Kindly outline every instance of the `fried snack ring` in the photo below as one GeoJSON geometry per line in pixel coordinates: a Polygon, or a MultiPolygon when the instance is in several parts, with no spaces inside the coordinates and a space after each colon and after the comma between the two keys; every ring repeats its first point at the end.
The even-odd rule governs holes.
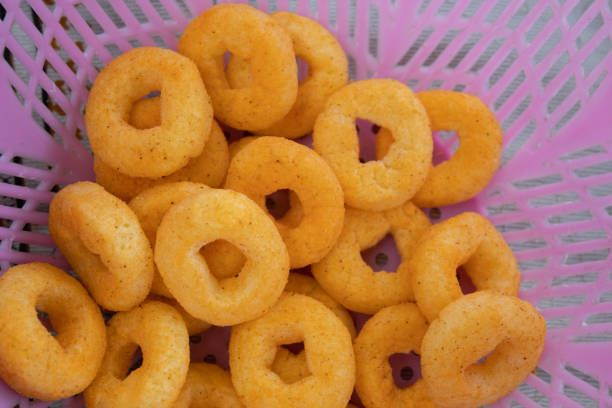
{"type": "Polygon", "coordinates": [[[210,324],[202,320],[194,318],[193,316],[189,315],[175,299],[171,299],[160,295],[150,294],[147,299],[147,301],[155,301],[162,302],[171,306],[180,314],[185,324],[187,331],[190,336],[198,334],[204,332],[212,326],[210,324]]]}
{"type": "MultiPolygon", "coordinates": [[[[312,277],[296,273],[290,273],[287,285],[284,291],[305,295],[311,297],[327,306],[342,322],[349,331],[352,339],[356,336],[356,332],[353,320],[348,311],[322,290],[322,289],[312,277]]],[[[290,384],[296,382],[310,374],[309,373],[304,350],[297,354],[297,355],[285,348],[279,347],[271,368],[285,383],[290,384]]]]}
{"type": "Polygon", "coordinates": [[[509,393],[522,383],[535,368],[543,349],[546,335],[546,324],[544,319],[531,304],[515,297],[502,295],[489,291],[473,293],[460,298],[443,309],[437,319],[433,321],[423,339],[421,347],[421,359],[422,375],[432,400],[445,407],[471,407],[488,405],[509,393]],[[483,363],[477,363],[482,356],[492,350],[483,363]]]}
{"type": "Polygon", "coordinates": [[[283,118],[290,110],[296,100],[298,86],[296,62],[291,39],[281,26],[266,14],[250,6],[234,4],[224,4],[209,8],[189,24],[178,41],[178,51],[193,60],[197,66],[212,100],[215,116],[222,122],[237,129],[254,130],[266,128],[283,118]],[[232,89],[228,84],[224,70],[223,56],[227,51],[248,61],[253,78],[252,84],[248,88],[232,89]]]}
{"type": "Polygon", "coordinates": [[[232,328],[229,349],[230,367],[233,384],[241,400],[250,408],[271,407],[320,408],[345,408],[350,398],[354,383],[355,368],[354,355],[349,332],[339,319],[326,306],[311,298],[300,294],[285,293],[268,313],[256,320],[248,322],[232,328]],[[305,346],[306,360],[312,375],[292,384],[286,384],[269,369],[279,345],[303,341],[305,346]]]}
{"type": "MultiPolygon", "coordinates": [[[[188,181],[205,184],[212,187],[218,187],[223,183],[229,163],[228,145],[224,135],[217,123],[213,121],[208,139],[201,154],[188,162],[186,166],[167,176],[156,179],[140,177],[132,177],[122,174],[103,162],[95,155],[94,160],[94,171],[96,175],[96,181],[104,187],[109,192],[127,202],[141,192],[156,185],[172,182],[183,181],[188,181]]],[[[129,123],[138,129],[147,129],[159,125],[161,121],[160,98],[152,98],[138,101],[132,109],[129,123]]]]}
{"type": "Polygon", "coordinates": [[[192,363],[189,368],[186,381],[180,395],[177,400],[172,406],[172,408],[244,408],[244,405],[240,402],[232,384],[229,373],[216,365],[204,363],[192,363]]]}
{"type": "MultiPolygon", "coordinates": [[[[131,209],[138,218],[138,220],[144,232],[152,247],[154,247],[155,243],[157,230],[165,214],[171,206],[181,201],[190,196],[200,192],[209,190],[208,186],[201,184],[184,181],[180,182],[162,184],[146,190],[134,197],[128,204],[131,209]]],[[[164,283],[156,267],[155,268],[151,289],[151,293],[169,298],[174,298],[164,283]]]]}
{"type": "Polygon", "coordinates": [[[313,264],[311,269],[314,277],[329,295],[348,309],[372,315],[382,308],[414,299],[408,262],[418,241],[425,233],[430,225],[428,218],[410,201],[401,206],[382,212],[371,212],[347,208],[344,227],[336,245],[327,256],[317,263],[313,264]],[[361,251],[373,247],[389,233],[391,233],[397,245],[402,261],[395,273],[375,272],[365,262],[361,256],[361,251]]]}
{"type": "Polygon", "coordinates": [[[155,260],[164,282],[172,294],[190,315],[218,326],[228,326],[257,318],[269,310],[281,295],[289,275],[289,257],[281,237],[270,218],[253,202],[243,195],[232,190],[211,190],[190,196],[167,211],[158,228],[155,249],[155,260]],[[211,274],[204,258],[198,252],[201,246],[219,239],[226,240],[243,252],[246,258],[245,264],[238,276],[217,281],[211,274]]]}
{"type": "Polygon", "coordinates": [[[344,205],[342,189],[335,175],[323,159],[310,149],[295,142],[281,138],[264,136],[251,141],[239,150],[231,161],[226,180],[225,187],[245,194],[266,210],[266,196],[278,190],[289,189],[296,193],[301,203],[303,216],[299,225],[292,227],[282,222],[275,222],[288,250],[292,268],[299,268],[318,261],[328,253],[335,243],[341,231],[344,217],[344,205]]]}
{"type": "Polygon", "coordinates": [[[110,194],[97,184],[89,182],[77,182],[66,187],[56,194],[50,204],[49,217],[49,231],[54,241],[97,303],[108,310],[121,311],[129,310],[144,300],[150,291],[154,273],[153,254],[149,243],[135,215],[126,203],[110,194]]]}
{"type": "Polygon", "coordinates": [[[181,315],[174,308],[162,302],[148,301],[129,311],[115,314],[108,322],[107,332],[108,346],[102,365],[94,381],[84,394],[85,404],[88,408],[169,407],[177,398],[185,381],[189,365],[189,337],[181,315]],[[132,362],[132,358],[139,346],[142,352],[142,366],[128,374],[132,362]]]}
{"type": "Polygon", "coordinates": [[[106,346],[106,331],[100,310],[81,285],[72,277],[53,266],[42,263],[28,263],[9,268],[0,278],[0,377],[14,390],[27,397],[50,401],[69,397],[83,391],[95,377],[102,360],[106,346]],[[53,337],[37,318],[37,310],[47,312],[57,336],[53,337]]]}
{"type": "MultiPolygon", "coordinates": [[[[346,57],[342,48],[333,35],[317,22],[294,13],[284,12],[278,12],[270,15],[291,37],[295,54],[308,64],[308,76],[298,85],[297,98],[288,114],[270,127],[254,132],[261,135],[281,136],[293,139],[305,135],[312,130],[316,118],[323,109],[326,102],[330,95],[346,84],[348,77],[348,66],[346,57]]],[[[232,57],[228,63],[226,74],[229,83],[235,88],[249,86],[250,82],[242,84],[245,71],[248,74],[248,60],[232,57]]]]}
{"type": "Polygon", "coordinates": [[[200,155],[207,141],[212,120],[212,108],[205,88],[194,63],[176,52],[155,47],[141,47],[129,51],[112,60],[98,75],[89,94],[85,116],[85,123],[92,150],[101,160],[115,170],[132,177],[145,177],[154,178],[168,175],[185,166],[190,159],[200,155]],[[134,103],[151,92],[161,90],[161,125],[148,129],[138,129],[127,123],[134,103]]]}
{"type": "Polygon", "coordinates": [[[520,283],[520,273],[514,255],[500,234],[486,218],[476,213],[466,212],[435,225],[425,234],[414,250],[409,266],[414,296],[419,307],[430,323],[446,305],[463,296],[455,271],[459,266],[463,267],[478,290],[493,290],[506,295],[517,295],[520,283]]]}
{"type": "Polygon", "coordinates": [[[404,303],[382,309],[366,322],[354,343],[356,363],[356,390],[365,407],[370,408],[407,408],[416,407],[433,408],[438,407],[430,399],[424,382],[421,378],[407,388],[400,389],[395,385],[389,358],[392,354],[413,352],[420,353],[421,341],[427,330],[427,322],[415,304],[411,303],[404,303]]]}
{"type": "Polygon", "coordinates": [[[328,163],[335,173],[344,191],[346,204],[352,207],[372,211],[381,211],[399,206],[411,198],[424,182],[431,164],[433,144],[428,118],[422,105],[407,86],[397,81],[388,79],[372,79],[352,83],[335,92],[328,100],[325,108],[316,121],[313,134],[314,148],[328,163]],[[381,161],[372,161],[365,163],[359,162],[359,146],[355,123],[356,118],[366,119],[390,130],[395,140],[388,153],[381,161]]]}

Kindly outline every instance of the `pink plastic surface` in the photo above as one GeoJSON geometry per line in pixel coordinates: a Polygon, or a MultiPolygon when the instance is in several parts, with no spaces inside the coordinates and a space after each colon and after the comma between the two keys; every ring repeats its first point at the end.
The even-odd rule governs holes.
{"type": "MultiPolygon", "coordinates": [[[[434,222],[470,209],[484,214],[496,225],[517,255],[523,274],[520,296],[532,302],[548,320],[547,346],[537,369],[518,390],[494,405],[501,407],[612,407],[612,265],[610,258],[612,223],[612,80],[612,2],[605,0],[456,0],[304,1],[271,0],[247,2],[265,11],[290,10],[318,20],[334,34],[347,52],[351,78],[390,77],[404,82],[417,91],[432,88],[452,89],[477,94],[493,109],[505,132],[503,164],[488,187],[478,197],[460,205],[429,211],[434,222]]],[[[204,1],[135,0],[117,1],[1,1],[0,44],[4,57],[0,62],[0,99],[1,107],[0,166],[2,201],[0,207],[0,267],[4,270],[17,262],[44,261],[69,269],[46,232],[47,206],[57,188],[75,181],[93,178],[91,155],[87,148],[82,114],[88,91],[100,67],[119,53],[140,45],[176,46],[177,37],[192,18],[216,2],[204,1]]],[[[229,330],[216,328],[194,339],[193,359],[214,358],[225,366],[224,342],[229,330]]],[[[50,405],[21,398],[0,382],[0,407],[50,405]]],[[[372,261],[378,252],[387,253],[390,265],[398,263],[389,241],[366,253],[372,261]]],[[[438,153],[446,157],[453,151],[453,138],[437,140],[438,153]]],[[[50,406],[83,406],[79,398],[72,401],[57,402],[50,406]]],[[[403,364],[415,364],[414,358],[406,357],[403,364]]],[[[362,138],[373,137],[362,128],[362,138]]]]}

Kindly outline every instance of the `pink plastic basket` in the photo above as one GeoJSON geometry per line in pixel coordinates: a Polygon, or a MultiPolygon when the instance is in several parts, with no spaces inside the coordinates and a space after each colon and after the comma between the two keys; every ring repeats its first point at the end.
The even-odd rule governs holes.
{"type": "MultiPolygon", "coordinates": [[[[464,204],[441,209],[441,220],[466,209],[484,213],[499,229],[517,255],[523,275],[520,296],[532,302],[546,318],[548,326],[547,344],[537,370],[516,391],[495,405],[502,407],[612,407],[612,263],[610,257],[612,222],[612,109],[609,104],[612,99],[612,0],[430,0],[414,1],[392,0],[367,1],[347,0],[252,0],[247,3],[269,12],[286,9],[316,19],[335,35],[347,53],[351,78],[393,77],[418,90],[441,88],[476,93],[494,110],[505,132],[503,165],[487,188],[476,198],[464,204]]],[[[0,5],[0,93],[2,125],[0,140],[1,203],[0,208],[0,268],[29,261],[44,261],[68,269],[46,230],[48,204],[57,189],[76,180],[94,179],[82,115],[90,86],[102,66],[118,54],[136,46],[151,45],[174,48],[178,37],[189,21],[216,1],[174,0],[75,1],[47,0],[35,1],[1,0],[0,5]]],[[[215,328],[194,340],[193,359],[213,359],[226,366],[225,345],[228,330],[215,328]]],[[[82,406],[82,399],[44,404],[17,395],[0,383],[0,406],[82,406]]],[[[436,144],[446,156],[454,148],[452,138],[439,138],[436,144]]],[[[432,218],[439,218],[438,208],[429,211],[432,218]]]]}

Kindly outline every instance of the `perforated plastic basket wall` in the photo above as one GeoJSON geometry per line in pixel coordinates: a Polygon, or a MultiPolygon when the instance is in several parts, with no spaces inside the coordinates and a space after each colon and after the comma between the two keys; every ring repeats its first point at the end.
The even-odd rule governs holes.
{"type": "MultiPolygon", "coordinates": [[[[465,0],[381,1],[252,0],[248,3],[265,11],[290,10],[318,20],[334,34],[347,52],[351,78],[393,77],[418,90],[437,88],[458,90],[478,94],[494,110],[505,132],[503,164],[491,183],[478,197],[462,205],[442,209],[441,219],[466,210],[475,210],[487,216],[503,234],[517,256],[523,276],[520,296],[534,303],[548,323],[547,345],[537,370],[517,390],[496,405],[503,407],[612,407],[612,263],[610,259],[612,224],[612,66],[612,0],[465,0]]],[[[149,0],[33,1],[1,0],[0,5],[0,110],[0,193],[0,265],[3,270],[16,263],[41,260],[67,268],[46,230],[48,204],[57,189],[74,181],[93,178],[82,115],[91,83],[107,61],[132,47],[151,45],[174,48],[178,37],[190,20],[215,2],[180,0],[149,0]]],[[[1,383],[0,407],[49,406],[18,396],[1,383]]],[[[222,354],[223,344],[204,338],[210,353],[222,354]]],[[[453,139],[440,139],[441,151],[452,151],[453,139]]],[[[52,406],[82,406],[82,400],[55,402],[52,406]]],[[[436,219],[437,209],[429,212],[436,219]]]]}

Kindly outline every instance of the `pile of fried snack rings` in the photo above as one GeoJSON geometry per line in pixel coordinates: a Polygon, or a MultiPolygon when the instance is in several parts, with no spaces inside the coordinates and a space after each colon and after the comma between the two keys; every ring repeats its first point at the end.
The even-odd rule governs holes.
{"type": "Polygon", "coordinates": [[[514,390],[535,368],[544,346],[545,321],[530,304],[517,298],[520,276],[513,253],[489,221],[477,213],[464,213],[432,226],[420,208],[449,205],[472,198],[485,187],[499,164],[503,133],[493,114],[476,96],[436,89],[415,94],[405,85],[392,79],[370,79],[347,84],[347,60],[337,40],[318,23],[290,12],[267,15],[249,6],[225,4],[210,8],[190,23],[178,41],[178,52],[151,47],[132,49],[112,61],[100,72],[89,95],[85,118],[98,183],[78,182],[62,189],[50,203],[49,231],[79,280],[49,264],[33,263],[14,266],[0,278],[0,376],[11,388],[28,397],[44,400],[63,399],[83,392],[87,408],[162,407],[347,408],[354,389],[365,407],[474,407],[489,404],[514,390]],[[211,326],[232,326],[228,372],[212,364],[190,362],[189,336],[211,326]],[[375,273],[359,255],[390,233],[395,238],[402,261],[395,273],[375,273]],[[389,356],[413,351],[421,357],[422,378],[402,390],[394,384],[389,356]],[[361,163],[355,119],[364,118],[380,126],[377,138],[377,160],[361,163]],[[433,131],[455,130],[461,142],[451,159],[432,167],[433,131]],[[290,190],[290,210],[277,220],[266,211],[266,196],[283,189],[290,190]],[[225,125],[252,133],[229,146],[213,116],[225,125]],[[478,291],[464,296],[455,273],[462,265],[478,291]],[[348,310],[373,315],[358,334],[348,310]],[[309,64],[308,76],[299,83],[296,55],[309,64]],[[292,140],[313,131],[314,150],[292,140]],[[52,335],[37,317],[37,311],[47,313],[56,334],[52,335]],[[133,353],[141,347],[143,364],[129,373],[133,353]],[[303,342],[305,348],[296,355],[281,345],[303,342]],[[314,278],[289,270],[310,266],[314,278]],[[101,309],[116,312],[105,325],[101,309]]]}

